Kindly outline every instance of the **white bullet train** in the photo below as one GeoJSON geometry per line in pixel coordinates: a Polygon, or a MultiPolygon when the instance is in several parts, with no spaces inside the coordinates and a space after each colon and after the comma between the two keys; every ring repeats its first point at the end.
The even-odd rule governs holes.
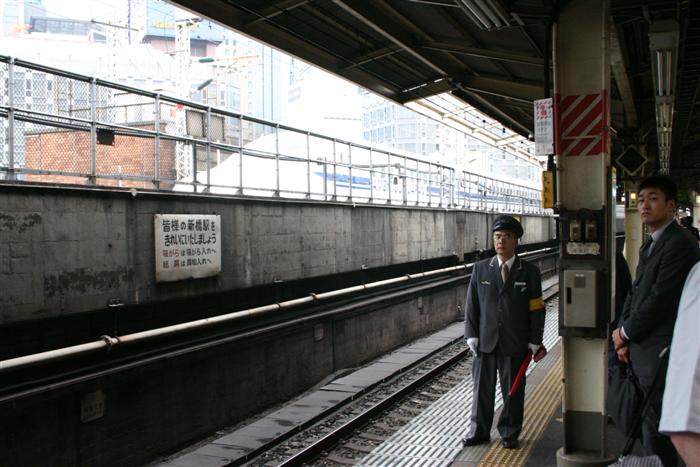
{"type": "Polygon", "coordinates": [[[305,143],[296,148],[289,144],[283,144],[273,135],[266,135],[245,146],[242,150],[233,152],[211,149],[207,159],[199,150],[197,178],[188,177],[181,179],[173,189],[177,191],[256,196],[334,200],[429,206],[452,207],[503,212],[542,213],[540,191],[533,187],[500,181],[480,175],[458,171],[451,167],[394,152],[372,149],[327,141],[324,150],[314,147],[309,151],[305,143]],[[276,146],[283,155],[276,156],[276,146]],[[206,159],[213,161],[207,169],[206,159]]]}

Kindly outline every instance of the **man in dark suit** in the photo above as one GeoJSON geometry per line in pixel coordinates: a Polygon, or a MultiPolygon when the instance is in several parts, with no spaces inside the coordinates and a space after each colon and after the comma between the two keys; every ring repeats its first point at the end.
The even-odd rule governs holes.
{"type": "Polygon", "coordinates": [[[639,187],[638,208],[642,221],[647,227],[651,235],[642,246],[634,282],[626,300],[618,328],[613,331],[613,340],[619,359],[626,363],[630,362],[650,403],[650,407],[642,423],[642,442],[646,455],[657,454],[666,467],[677,465],[677,454],[669,438],[658,431],[665,378],[668,363],[667,359],[658,360],[660,352],[671,343],[678,306],[683,286],[689,271],[700,258],[698,243],[689,233],[674,220],[676,210],[677,190],[675,183],[669,178],[664,176],[651,176],[642,181],[639,187]],[[658,371],[658,387],[651,392],[654,375],[658,371]]]}
{"type": "MultiPolygon", "coordinates": [[[[616,252],[615,281],[615,297],[614,318],[610,324],[610,329],[616,329],[621,316],[625,301],[631,287],[632,281],[628,265],[621,251],[616,252]]],[[[608,368],[608,377],[609,381],[612,376],[612,372],[615,366],[622,364],[618,358],[615,349],[612,334],[609,339],[608,368]]]]}
{"type": "MultiPolygon", "coordinates": [[[[535,354],[542,344],[544,321],[544,304],[542,299],[540,271],[534,266],[520,259],[515,253],[519,238],[524,234],[521,224],[511,216],[498,216],[492,227],[496,256],[476,263],[473,268],[465,306],[465,337],[474,356],[472,373],[473,381],[473,395],[471,415],[471,434],[462,440],[465,446],[473,446],[489,442],[494,412],[494,396],[497,372],[500,377],[501,392],[505,401],[519,368],[529,349],[535,354]]],[[[511,449],[518,448],[518,437],[522,429],[524,402],[524,379],[522,386],[513,396],[502,412],[497,425],[504,447],[511,449]]]]}
{"type": "Polygon", "coordinates": [[[684,216],[686,217],[681,218],[679,222],[681,226],[687,229],[695,239],[700,241],[700,234],[697,228],[693,227],[693,217],[689,216],[684,216]]]}

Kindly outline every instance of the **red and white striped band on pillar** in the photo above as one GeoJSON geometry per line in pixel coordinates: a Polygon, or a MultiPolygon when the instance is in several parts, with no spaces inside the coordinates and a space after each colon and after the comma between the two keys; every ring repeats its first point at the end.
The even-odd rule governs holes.
{"type": "Polygon", "coordinates": [[[607,110],[607,91],[603,90],[600,94],[570,95],[563,98],[557,95],[555,101],[555,151],[558,155],[565,156],[597,155],[606,151],[608,143],[607,110]]]}

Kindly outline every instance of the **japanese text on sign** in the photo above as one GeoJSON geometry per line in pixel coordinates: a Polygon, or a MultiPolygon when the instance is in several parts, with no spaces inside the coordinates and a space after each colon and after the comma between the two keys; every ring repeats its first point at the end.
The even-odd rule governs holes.
{"type": "Polygon", "coordinates": [[[535,148],[537,157],[555,153],[553,145],[554,141],[553,120],[554,115],[553,108],[553,102],[551,98],[534,100],[535,148]]]}
{"type": "Polygon", "coordinates": [[[190,215],[156,214],[154,219],[155,247],[156,281],[161,282],[174,281],[192,278],[200,278],[216,275],[221,272],[221,223],[219,215],[190,215]]]}

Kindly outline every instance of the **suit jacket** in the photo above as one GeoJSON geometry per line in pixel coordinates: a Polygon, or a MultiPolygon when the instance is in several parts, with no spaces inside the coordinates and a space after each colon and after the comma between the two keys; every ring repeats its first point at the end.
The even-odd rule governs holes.
{"type": "Polygon", "coordinates": [[[650,385],[657,367],[658,356],[662,349],[670,344],[677,315],[678,306],[684,283],[691,268],[700,258],[700,249],[697,241],[683,228],[673,221],[664,231],[647,257],[645,250],[641,252],[634,282],[625,302],[620,323],[630,341],[630,359],[635,372],[643,385],[650,385]]]}
{"type": "Polygon", "coordinates": [[[495,255],[493,258],[480,261],[474,265],[468,290],[465,308],[465,338],[479,337],[479,352],[489,353],[494,351],[497,345],[504,355],[516,357],[521,356],[526,352],[528,343],[542,344],[544,321],[544,303],[542,299],[540,272],[537,267],[516,257],[506,282],[502,282],[498,259],[495,255]]]}

